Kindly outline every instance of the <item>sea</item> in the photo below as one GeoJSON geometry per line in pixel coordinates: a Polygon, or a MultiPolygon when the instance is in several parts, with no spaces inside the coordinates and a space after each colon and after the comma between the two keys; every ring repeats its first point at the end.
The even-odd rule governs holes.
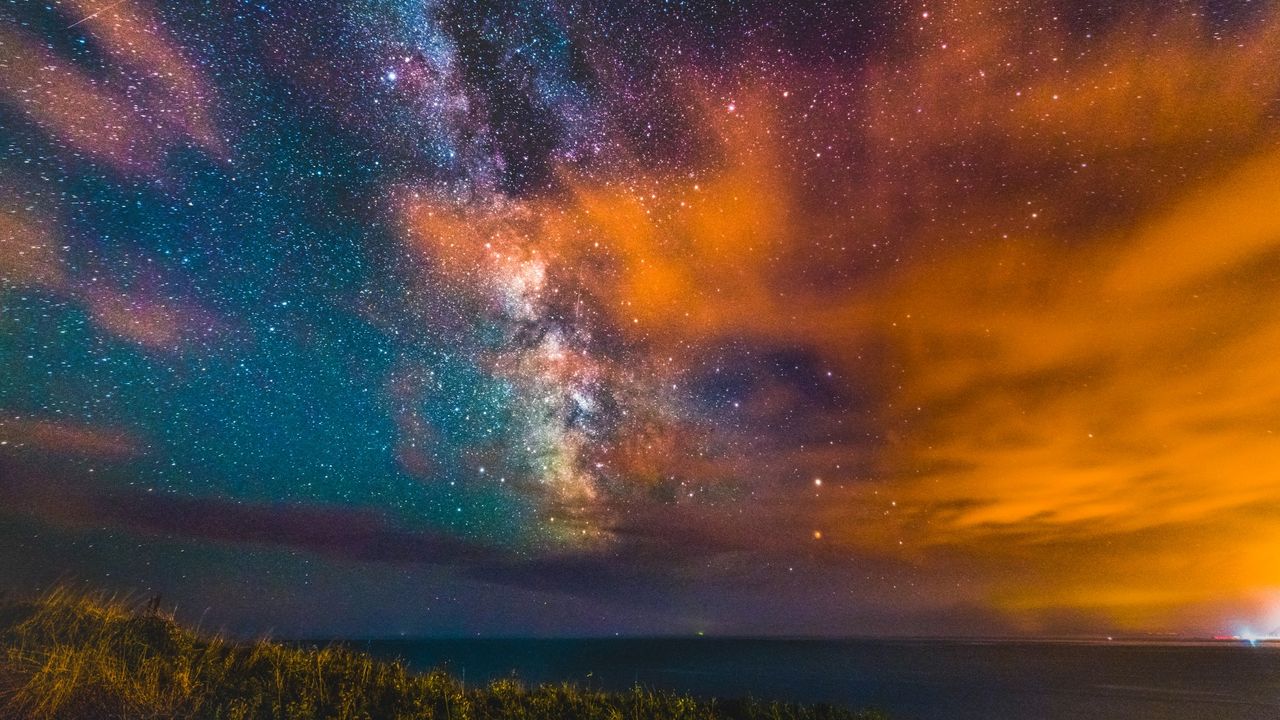
{"type": "Polygon", "coordinates": [[[1230,642],[1104,642],[664,638],[662,639],[500,639],[386,640],[352,643],[380,657],[402,659],[415,669],[446,668],[472,685],[513,675],[530,684],[566,681],[608,690],[623,690],[635,685],[686,692],[701,697],[750,697],[883,710],[895,720],[1280,720],[1280,647],[1230,642]]]}

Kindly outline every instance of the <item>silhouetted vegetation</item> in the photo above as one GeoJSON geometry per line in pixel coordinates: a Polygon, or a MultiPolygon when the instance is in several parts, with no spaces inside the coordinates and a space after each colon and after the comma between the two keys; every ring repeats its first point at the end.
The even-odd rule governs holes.
{"type": "Polygon", "coordinates": [[[437,718],[444,720],[567,720],[593,718],[616,720],[869,720],[882,717],[876,713],[745,700],[705,700],[637,687],[623,693],[607,693],[566,684],[527,687],[512,679],[469,688],[442,671],[413,673],[403,663],[382,661],[344,647],[302,648],[269,641],[237,642],[188,630],[153,605],[138,612],[123,602],[59,590],[37,601],[0,606],[0,716],[41,720],[202,718],[222,720],[244,720],[260,718],[370,720],[437,718]]]}

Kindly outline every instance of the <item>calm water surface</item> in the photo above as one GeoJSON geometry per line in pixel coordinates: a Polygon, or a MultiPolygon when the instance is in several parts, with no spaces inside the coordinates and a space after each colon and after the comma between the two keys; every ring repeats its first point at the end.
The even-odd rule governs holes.
{"type": "Polygon", "coordinates": [[[402,658],[420,670],[444,664],[472,684],[515,674],[530,683],[568,680],[605,689],[626,689],[635,683],[707,696],[752,696],[806,702],[824,702],[853,707],[878,707],[903,720],[1275,720],[1280,719],[1280,648],[1236,645],[1128,644],[846,640],[619,639],[615,640],[401,640],[360,643],[377,656],[402,658]]]}

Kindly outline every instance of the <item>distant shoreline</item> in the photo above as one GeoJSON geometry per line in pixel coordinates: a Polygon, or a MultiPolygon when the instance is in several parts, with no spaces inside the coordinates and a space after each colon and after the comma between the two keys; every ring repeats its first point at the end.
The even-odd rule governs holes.
{"type": "Polygon", "coordinates": [[[583,635],[563,636],[489,635],[401,635],[354,637],[277,637],[280,641],[293,644],[311,645],[336,643],[355,647],[365,643],[430,642],[590,642],[633,641],[747,642],[844,643],[988,645],[997,644],[1020,645],[1060,645],[1230,647],[1280,649],[1280,637],[1254,640],[1239,637],[1183,638],[1114,637],[1110,638],[1058,637],[858,636],[825,637],[821,636],[723,635],[666,635],[583,635]]]}

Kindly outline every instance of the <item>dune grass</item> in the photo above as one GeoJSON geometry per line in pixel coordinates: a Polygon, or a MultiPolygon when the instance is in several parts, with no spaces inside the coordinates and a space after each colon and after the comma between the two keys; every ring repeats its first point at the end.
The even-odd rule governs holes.
{"type": "Polygon", "coordinates": [[[162,611],[138,610],[124,601],[60,590],[34,601],[0,606],[0,716],[38,720],[151,720],[189,718],[228,720],[273,719],[398,720],[436,718],[444,720],[568,720],[594,718],[617,720],[871,720],[882,716],[819,705],[807,706],[744,700],[707,700],[639,687],[620,693],[607,693],[568,684],[528,687],[514,680],[501,680],[469,688],[441,670],[417,674],[399,662],[382,661],[344,647],[304,648],[269,641],[237,642],[188,630],[162,611]]]}

